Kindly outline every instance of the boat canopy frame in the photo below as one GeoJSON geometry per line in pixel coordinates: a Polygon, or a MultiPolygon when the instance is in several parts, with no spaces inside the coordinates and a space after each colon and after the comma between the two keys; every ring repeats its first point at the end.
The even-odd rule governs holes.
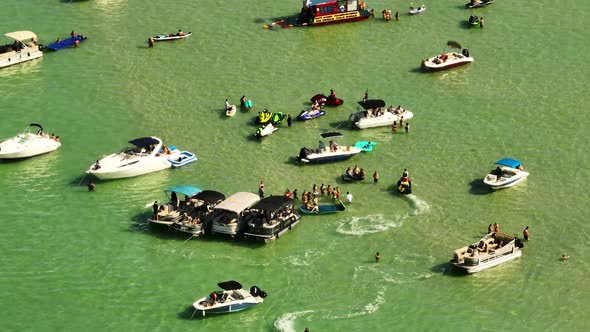
{"type": "Polygon", "coordinates": [[[275,212],[281,210],[283,207],[294,204],[294,200],[285,196],[279,195],[281,196],[271,196],[264,198],[249,208],[249,209],[254,210],[261,210],[275,212]]]}
{"type": "Polygon", "coordinates": [[[247,192],[238,192],[230,196],[220,203],[215,207],[215,211],[224,210],[239,214],[243,211],[256,203],[260,200],[259,196],[253,193],[247,192]]]}
{"type": "Polygon", "coordinates": [[[219,192],[212,190],[204,190],[194,195],[194,197],[193,198],[206,203],[207,204],[216,204],[226,199],[225,195],[220,192],[219,192]]]}
{"type": "Polygon", "coordinates": [[[242,285],[238,282],[234,280],[229,280],[231,281],[219,282],[217,285],[222,289],[227,291],[236,290],[242,289],[242,285]]]}
{"type": "Polygon", "coordinates": [[[162,142],[159,138],[153,137],[149,136],[151,137],[143,137],[135,139],[129,141],[127,142],[141,148],[147,147],[151,145],[156,145],[162,143],[162,142]]]}
{"type": "Polygon", "coordinates": [[[38,40],[38,38],[36,34],[30,31],[17,31],[13,32],[5,33],[4,36],[20,41],[28,40],[29,39],[38,40]]]}
{"type": "Polygon", "coordinates": [[[368,100],[359,101],[358,104],[366,110],[372,109],[376,109],[380,107],[385,107],[386,105],[385,101],[380,99],[366,99],[368,100]]]}
{"type": "Polygon", "coordinates": [[[498,160],[495,164],[509,167],[517,169],[520,165],[521,167],[521,162],[519,160],[508,158],[505,158],[498,160]]]}

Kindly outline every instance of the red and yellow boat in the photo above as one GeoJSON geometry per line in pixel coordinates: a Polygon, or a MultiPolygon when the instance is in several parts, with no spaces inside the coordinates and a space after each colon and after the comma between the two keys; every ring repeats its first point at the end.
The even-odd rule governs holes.
{"type": "Polygon", "coordinates": [[[364,20],[374,15],[373,10],[367,9],[364,1],[356,0],[303,0],[302,8],[299,14],[284,18],[264,26],[265,29],[279,27],[283,28],[294,27],[301,27],[325,25],[330,24],[350,22],[364,20]]]}

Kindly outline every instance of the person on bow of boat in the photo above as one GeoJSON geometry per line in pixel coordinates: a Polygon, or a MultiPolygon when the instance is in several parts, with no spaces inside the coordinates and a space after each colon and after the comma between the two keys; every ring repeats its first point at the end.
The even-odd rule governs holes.
{"type": "Polygon", "coordinates": [[[183,31],[180,29],[179,28],[177,35],[178,36],[184,36],[185,35],[183,31]]]}

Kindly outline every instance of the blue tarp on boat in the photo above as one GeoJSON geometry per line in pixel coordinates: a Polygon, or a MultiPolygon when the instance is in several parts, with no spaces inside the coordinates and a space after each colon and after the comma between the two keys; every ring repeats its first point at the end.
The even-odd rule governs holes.
{"type": "Polygon", "coordinates": [[[80,41],[81,42],[85,40],[87,38],[82,38],[84,37],[78,35],[78,36],[68,38],[52,44],[46,46],[48,47],[46,48],[56,51],[69,47],[74,45],[76,40],[80,41]]]}
{"type": "Polygon", "coordinates": [[[521,162],[517,160],[509,158],[505,158],[496,162],[496,164],[513,168],[518,168],[521,164],[521,162]]]}

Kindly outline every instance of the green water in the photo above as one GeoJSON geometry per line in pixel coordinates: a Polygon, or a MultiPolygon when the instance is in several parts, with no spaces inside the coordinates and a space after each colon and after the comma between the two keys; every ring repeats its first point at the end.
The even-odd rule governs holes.
{"type": "Polygon", "coordinates": [[[272,19],[299,11],[300,1],[151,1],[93,0],[77,2],[21,0],[2,3],[1,31],[33,30],[45,45],[73,30],[90,37],[80,47],[47,54],[40,60],[0,70],[0,137],[11,137],[31,122],[38,122],[61,137],[63,145],[57,152],[28,160],[0,163],[0,185],[3,232],[0,265],[0,321],[4,331],[101,330],[298,331],[348,331],[513,330],[584,331],[590,329],[588,241],[588,144],[590,123],[586,57],[590,36],[584,25],[590,3],[570,1],[498,1],[485,9],[465,10],[461,0],[431,1],[425,14],[407,16],[408,3],[381,1],[367,3],[378,13],[384,8],[401,12],[401,21],[384,23],[380,17],[364,22],[307,29],[262,29],[272,19]],[[255,190],[262,179],[269,193],[280,194],[286,189],[310,190],[314,183],[337,185],[354,195],[354,202],[343,214],[304,218],[295,229],[273,244],[263,245],[217,237],[187,240],[187,236],[145,226],[149,203],[163,198],[163,189],[181,183],[230,193],[255,190]],[[169,144],[196,153],[197,163],[136,178],[97,183],[96,193],[86,191],[84,172],[98,157],[119,150],[129,139],[154,134],[169,144]],[[455,274],[447,263],[455,249],[478,240],[493,222],[499,222],[502,231],[519,236],[527,224],[532,238],[525,245],[522,258],[473,276],[455,274]],[[233,279],[264,289],[269,295],[261,306],[231,315],[191,319],[191,302],[215,289],[217,282],[233,279]],[[296,115],[315,93],[328,92],[331,87],[346,103],[318,120],[286,126],[260,143],[252,139],[254,113],[266,108],[296,115]],[[368,87],[370,96],[414,111],[411,132],[392,134],[389,129],[351,130],[345,122],[368,87]],[[343,144],[364,140],[378,141],[374,152],[356,156],[348,162],[308,167],[295,166],[292,159],[302,146],[316,146],[319,132],[336,129],[344,132],[343,144]],[[531,175],[521,186],[490,193],[480,182],[497,158],[519,158],[531,175]],[[471,65],[429,75],[419,71],[420,59],[438,54],[448,40],[458,40],[477,59],[471,65]],[[353,164],[381,174],[380,183],[342,184],[338,179],[343,169],[353,164]],[[222,110],[225,97],[235,104],[244,93],[255,101],[255,111],[226,118],[222,110]],[[194,34],[186,40],[147,47],[146,37],[180,29],[194,34]],[[413,197],[401,198],[390,190],[405,167],[415,184],[413,197]],[[472,12],[485,17],[485,28],[466,29],[463,23],[472,12]],[[381,263],[373,263],[374,252],[381,251],[381,263]],[[566,262],[558,260],[565,251],[572,257],[566,262]]]}

